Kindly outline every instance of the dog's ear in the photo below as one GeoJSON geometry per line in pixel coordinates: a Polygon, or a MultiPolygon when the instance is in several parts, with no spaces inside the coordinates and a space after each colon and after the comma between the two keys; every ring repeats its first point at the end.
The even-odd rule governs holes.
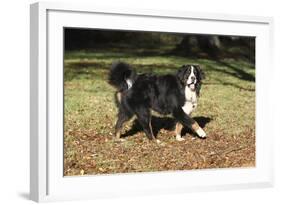
{"type": "Polygon", "coordinates": [[[198,72],[198,76],[197,77],[201,80],[205,79],[205,74],[201,67],[202,66],[196,65],[194,66],[198,72]]]}
{"type": "Polygon", "coordinates": [[[184,65],[177,71],[176,75],[177,77],[183,85],[185,85],[185,81],[186,81],[185,77],[186,69],[186,65],[184,65]]]}
{"type": "Polygon", "coordinates": [[[198,65],[194,65],[195,69],[196,67],[197,72],[197,76],[196,76],[198,79],[199,80],[197,84],[196,82],[196,86],[195,84],[196,88],[195,87],[196,91],[197,96],[200,96],[201,84],[201,82],[204,78],[205,80],[205,74],[201,67],[198,65]]]}

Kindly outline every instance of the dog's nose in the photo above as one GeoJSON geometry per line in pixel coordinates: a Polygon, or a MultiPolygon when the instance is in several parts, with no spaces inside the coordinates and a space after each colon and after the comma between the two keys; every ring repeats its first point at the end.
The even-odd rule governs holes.
{"type": "Polygon", "coordinates": [[[191,76],[191,79],[193,83],[195,81],[195,77],[193,76],[191,76]]]}

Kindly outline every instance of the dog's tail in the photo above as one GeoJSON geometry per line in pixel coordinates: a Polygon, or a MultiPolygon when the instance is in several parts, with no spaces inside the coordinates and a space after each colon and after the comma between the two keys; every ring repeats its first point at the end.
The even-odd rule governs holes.
{"type": "Polygon", "coordinates": [[[113,86],[117,89],[118,92],[122,92],[131,88],[137,77],[137,75],[135,71],[127,64],[122,62],[114,62],[112,66],[109,73],[108,80],[109,84],[113,86]]]}

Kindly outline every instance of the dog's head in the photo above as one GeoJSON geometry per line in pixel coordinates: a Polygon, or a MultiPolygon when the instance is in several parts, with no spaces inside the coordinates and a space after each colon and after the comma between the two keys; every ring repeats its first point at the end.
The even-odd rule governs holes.
{"type": "Polygon", "coordinates": [[[184,87],[187,86],[192,90],[196,91],[199,96],[200,89],[201,87],[201,83],[205,76],[203,71],[202,70],[199,65],[183,65],[177,73],[177,76],[181,83],[184,87]]]}

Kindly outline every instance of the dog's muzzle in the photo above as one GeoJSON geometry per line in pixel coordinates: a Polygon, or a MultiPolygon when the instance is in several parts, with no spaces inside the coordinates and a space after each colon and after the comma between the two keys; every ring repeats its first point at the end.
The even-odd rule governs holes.
{"type": "Polygon", "coordinates": [[[195,83],[193,82],[189,84],[188,83],[188,87],[193,90],[195,90],[195,83]]]}

